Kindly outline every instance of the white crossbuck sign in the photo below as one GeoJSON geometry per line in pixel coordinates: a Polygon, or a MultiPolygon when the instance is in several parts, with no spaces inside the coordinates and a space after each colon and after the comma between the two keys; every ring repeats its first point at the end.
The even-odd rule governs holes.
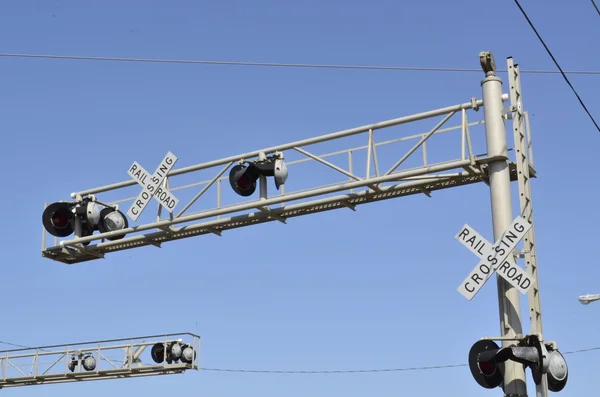
{"type": "Polygon", "coordinates": [[[177,160],[176,156],[169,151],[152,176],[138,163],[134,162],[127,173],[140,184],[143,188],[138,196],[129,209],[127,214],[132,220],[136,221],[149,202],[152,196],[171,213],[178,203],[178,199],[165,187],[160,187],[160,185],[177,160]]]}
{"type": "Polygon", "coordinates": [[[492,245],[466,223],[461,230],[455,237],[472,252],[480,258],[480,262],[460,285],[458,291],[469,300],[473,298],[495,271],[523,294],[527,292],[533,283],[533,278],[519,267],[516,263],[512,253],[517,244],[526,234],[532,226],[525,218],[518,216],[496,243],[492,245]]]}

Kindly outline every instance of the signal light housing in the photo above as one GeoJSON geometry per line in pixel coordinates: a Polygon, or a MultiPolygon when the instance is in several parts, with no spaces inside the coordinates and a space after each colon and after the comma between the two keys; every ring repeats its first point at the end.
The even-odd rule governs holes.
{"type": "Polygon", "coordinates": [[[155,363],[159,364],[166,361],[169,365],[180,360],[183,363],[190,364],[196,359],[196,352],[192,347],[186,344],[175,341],[170,343],[158,343],[154,344],[151,350],[151,357],[155,363]],[[166,355],[165,352],[165,345],[166,347],[166,355]]]}
{"type": "Polygon", "coordinates": [[[57,237],[65,237],[73,233],[73,222],[74,215],[72,211],[72,204],[64,202],[57,202],[47,206],[42,215],[42,222],[46,230],[51,234],[57,237]]]}
{"type": "Polygon", "coordinates": [[[275,186],[279,190],[288,178],[288,170],[281,153],[278,152],[272,156],[268,157],[264,160],[254,161],[250,161],[244,162],[248,165],[238,164],[230,169],[229,178],[230,184],[233,190],[240,196],[247,197],[253,194],[256,189],[256,182],[260,176],[270,177],[274,177],[275,186]]]}
{"type": "Polygon", "coordinates": [[[476,382],[482,387],[490,389],[500,386],[504,380],[504,362],[510,360],[520,363],[530,368],[534,382],[538,385],[541,383],[543,375],[547,374],[548,390],[555,392],[561,391],[566,385],[568,378],[568,370],[566,361],[560,352],[551,344],[545,344],[535,335],[528,335],[519,344],[501,348],[494,342],[490,340],[481,340],[474,343],[469,352],[469,368],[476,382]]]}
{"type": "Polygon", "coordinates": [[[504,369],[502,363],[497,363],[493,358],[487,359],[483,359],[480,357],[483,352],[495,352],[500,348],[494,341],[488,340],[479,340],[471,348],[469,352],[469,367],[474,378],[479,385],[490,390],[497,387],[503,382],[503,375],[504,369]]]}
{"type": "Polygon", "coordinates": [[[555,350],[556,351],[550,351],[549,354],[547,378],[548,382],[548,389],[553,392],[559,392],[565,387],[568,380],[568,367],[566,361],[564,357],[559,351],[555,350]]]}
{"type": "Polygon", "coordinates": [[[96,360],[91,353],[81,354],[73,355],[70,360],[68,364],[68,369],[73,373],[78,366],[79,362],[81,362],[83,368],[87,371],[91,371],[95,370],[96,366],[96,360]]]}
{"type": "MultiPolygon", "coordinates": [[[[125,229],[129,227],[128,221],[126,216],[119,210],[111,208],[105,208],[100,211],[99,215],[99,219],[97,224],[97,228],[101,234],[102,233],[125,229]]],[[[111,241],[121,239],[126,235],[120,235],[106,238],[111,241]]]]}
{"type": "Polygon", "coordinates": [[[184,344],[183,350],[181,356],[181,361],[184,363],[188,364],[192,364],[196,358],[196,352],[191,346],[187,345],[184,344]]]}
{"type": "Polygon", "coordinates": [[[176,360],[172,355],[172,348],[175,342],[170,343],[158,343],[154,344],[151,350],[151,356],[154,361],[159,364],[165,361],[169,364],[176,360]],[[165,352],[165,346],[166,348],[166,355],[165,352]]]}
{"type": "MultiPolygon", "coordinates": [[[[98,204],[86,198],[82,203],[72,202],[56,202],[50,205],[43,211],[42,218],[42,222],[45,229],[51,234],[57,237],[65,237],[71,235],[76,230],[76,222],[79,222],[81,228],[80,237],[91,236],[96,229],[103,233],[128,228],[129,226],[126,216],[122,212],[117,209],[109,207],[99,210],[98,204]]],[[[107,237],[108,240],[115,240],[123,238],[124,234],[119,236],[107,237]]],[[[88,246],[89,242],[83,244],[88,246]]]]}
{"type": "Polygon", "coordinates": [[[96,360],[90,353],[83,358],[83,366],[86,371],[93,371],[96,367],[96,360]]]}
{"type": "Polygon", "coordinates": [[[230,170],[229,179],[232,188],[239,196],[247,197],[253,194],[256,189],[256,182],[259,176],[259,175],[255,168],[253,163],[249,163],[249,165],[245,166],[241,164],[236,165],[230,170]]]}

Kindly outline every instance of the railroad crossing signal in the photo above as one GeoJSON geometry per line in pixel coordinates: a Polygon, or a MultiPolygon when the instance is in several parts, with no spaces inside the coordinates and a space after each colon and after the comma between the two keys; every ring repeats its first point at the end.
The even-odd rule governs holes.
{"type": "Polygon", "coordinates": [[[138,163],[134,161],[127,173],[143,187],[143,189],[132,204],[127,213],[132,220],[136,221],[149,202],[151,197],[153,197],[171,213],[178,203],[178,199],[165,187],[160,187],[160,185],[177,160],[176,156],[169,151],[159,165],[153,175],[150,176],[148,172],[138,163]]]}
{"type": "MultiPolygon", "coordinates": [[[[97,203],[86,198],[81,202],[56,202],[49,205],[44,211],[42,215],[42,222],[46,231],[57,237],[65,237],[75,232],[79,228],[78,232],[81,237],[92,235],[95,230],[104,233],[123,229],[128,227],[128,223],[124,214],[115,207],[106,207],[101,210],[97,203]]],[[[111,241],[122,239],[124,235],[106,238],[111,241]]],[[[84,243],[85,246],[90,243],[84,243]]]]}
{"type": "Polygon", "coordinates": [[[473,298],[495,271],[523,294],[527,292],[533,283],[532,277],[516,265],[514,258],[511,254],[516,246],[532,226],[524,217],[518,216],[495,244],[491,244],[466,223],[456,237],[459,241],[480,258],[480,261],[459,287],[458,291],[469,300],[473,298]]]}
{"type": "Polygon", "coordinates": [[[288,178],[288,171],[281,152],[276,152],[274,155],[258,161],[246,161],[247,165],[239,164],[235,165],[230,171],[229,177],[229,181],[232,188],[238,195],[245,197],[252,195],[256,189],[256,182],[260,176],[270,176],[274,177],[275,186],[279,190],[288,178]]]}
{"type": "Polygon", "coordinates": [[[530,368],[534,382],[538,386],[542,381],[542,376],[547,374],[548,389],[553,392],[558,392],[564,389],[568,380],[568,368],[565,358],[558,350],[554,342],[542,342],[537,335],[531,334],[525,336],[518,344],[500,348],[493,340],[487,338],[478,341],[472,345],[468,357],[470,370],[476,382],[481,386],[488,389],[492,389],[502,385],[504,378],[504,362],[511,360],[530,368]]]}
{"type": "Polygon", "coordinates": [[[179,333],[133,337],[133,338],[92,341],[49,346],[29,347],[0,351],[0,389],[15,387],[100,380],[133,378],[184,373],[189,370],[199,370],[200,336],[189,333],[179,333]]]}

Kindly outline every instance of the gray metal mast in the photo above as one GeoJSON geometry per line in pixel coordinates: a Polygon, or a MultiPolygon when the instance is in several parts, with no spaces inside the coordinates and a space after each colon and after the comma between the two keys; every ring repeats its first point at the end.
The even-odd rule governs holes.
{"type": "MultiPolygon", "coordinates": [[[[534,281],[528,296],[530,323],[530,332],[538,335],[543,341],[543,334],[539,279],[534,228],[533,212],[531,194],[531,177],[535,175],[535,170],[533,166],[533,156],[531,148],[531,140],[528,115],[524,110],[519,68],[510,56],[507,60],[510,95],[510,110],[509,114],[512,120],[514,138],[515,160],[518,176],[517,180],[519,192],[520,212],[533,226],[524,237],[524,249],[522,255],[525,259],[527,273],[533,277],[534,281]]],[[[536,385],[536,397],[548,397],[547,375],[543,374],[540,384],[536,385]]]]}
{"type": "MultiPolygon", "coordinates": [[[[507,140],[503,116],[502,87],[502,80],[495,75],[496,68],[493,56],[490,52],[481,52],[480,57],[480,63],[487,77],[481,82],[483,95],[487,152],[489,157],[498,158],[489,162],[489,181],[491,201],[494,241],[498,240],[511,224],[513,219],[510,180],[510,173],[508,161],[507,140]]],[[[513,287],[501,277],[497,275],[498,298],[501,330],[501,336],[515,337],[518,333],[523,335],[520,314],[520,300],[519,291],[513,287]]],[[[506,397],[527,397],[526,378],[523,365],[510,360],[505,362],[504,380],[503,389],[506,397]]],[[[510,346],[512,341],[502,341],[503,346],[510,346]]]]}

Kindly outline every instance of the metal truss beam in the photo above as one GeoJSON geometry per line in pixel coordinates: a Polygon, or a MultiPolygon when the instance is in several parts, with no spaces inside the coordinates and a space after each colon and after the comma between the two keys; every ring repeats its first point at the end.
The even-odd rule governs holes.
{"type": "MultiPolygon", "coordinates": [[[[507,61],[510,90],[510,105],[509,114],[512,119],[512,123],[515,151],[520,209],[521,213],[530,223],[534,225],[531,191],[531,178],[536,173],[533,164],[533,157],[528,115],[524,110],[519,68],[510,56],[507,61]]],[[[528,301],[531,333],[537,334],[543,340],[543,330],[538,268],[534,227],[532,226],[528,233],[524,236],[524,246],[523,255],[525,259],[527,272],[532,275],[534,281],[528,296],[528,301]]],[[[548,397],[548,384],[547,377],[544,373],[540,385],[536,385],[536,397],[548,397]]]]}
{"type": "MultiPolygon", "coordinates": [[[[184,174],[234,162],[244,159],[248,159],[257,157],[262,153],[270,153],[306,146],[359,134],[372,130],[381,129],[448,114],[449,113],[458,112],[464,109],[473,109],[483,105],[483,100],[478,100],[474,99],[470,102],[456,105],[389,120],[365,126],[349,129],[303,140],[259,150],[197,165],[170,171],[168,175],[170,177],[184,174]]],[[[130,180],[109,185],[102,187],[89,189],[71,194],[72,198],[108,191],[135,185],[136,181],[130,180]]],[[[508,96],[504,99],[508,100],[508,96]]]]}
{"type": "MultiPolygon", "coordinates": [[[[200,336],[189,333],[149,336],[48,346],[0,351],[0,389],[3,388],[84,381],[117,379],[175,374],[181,374],[188,370],[199,370],[200,336]],[[188,360],[165,360],[161,363],[156,363],[145,350],[157,344],[168,345],[177,343],[182,346],[191,348],[193,353],[188,360]]],[[[160,358],[168,358],[165,350],[160,358]]]]}
{"type": "MultiPolygon", "coordinates": [[[[358,205],[420,193],[429,196],[434,191],[486,181],[485,167],[494,158],[475,154],[469,127],[480,125],[482,121],[468,122],[467,111],[478,110],[483,102],[474,98],[469,102],[324,135],[179,169],[171,170],[165,179],[165,186],[169,186],[174,176],[191,173],[214,167],[219,167],[214,178],[208,181],[168,188],[172,191],[205,185],[175,217],[171,213],[168,219],[160,218],[160,208],[156,222],[132,226],[123,230],[72,238],[47,247],[44,232],[42,244],[42,255],[47,258],[70,264],[102,258],[108,253],[149,245],[160,247],[165,242],[211,233],[221,236],[223,231],[275,220],[286,223],[289,218],[342,208],[354,209],[358,205]],[[261,198],[225,206],[221,205],[221,181],[228,179],[222,176],[234,163],[289,149],[305,157],[288,163],[288,165],[311,161],[333,170],[350,179],[285,193],[285,184],[279,194],[267,196],[265,183],[261,180],[261,198]],[[433,118],[443,116],[433,128],[424,133],[375,142],[375,134],[378,130],[433,118]],[[304,147],[328,141],[340,141],[344,138],[365,133],[368,144],[323,154],[315,154],[304,147]],[[445,159],[431,163],[426,144],[437,135],[458,130],[456,145],[444,147],[445,159]],[[382,159],[376,148],[411,140],[418,140],[408,151],[399,153],[399,157],[386,172],[380,173],[382,159]],[[216,183],[218,207],[189,213],[184,213],[216,183]],[[399,169],[419,148],[423,152],[421,166],[399,169]],[[356,171],[353,158],[361,151],[366,155],[365,175],[359,175],[356,171]],[[348,155],[347,169],[326,159],[344,153],[348,155]],[[460,115],[461,121],[457,127],[440,128],[455,115],[460,115]],[[105,239],[124,235],[121,239],[110,241],[105,239]],[[454,148],[460,155],[448,156],[454,148]],[[333,193],[341,193],[333,197],[325,197],[333,193]]],[[[72,198],[81,199],[87,196],[98,201],[97,194],[116,190],[137,184],[132,180],[72,193],[72,198]]],[[[112,200],[108,205],[116,205],[135,198],[112,200]]],[[[502,100],[509,100],[506,93],[502,100]]]]}

